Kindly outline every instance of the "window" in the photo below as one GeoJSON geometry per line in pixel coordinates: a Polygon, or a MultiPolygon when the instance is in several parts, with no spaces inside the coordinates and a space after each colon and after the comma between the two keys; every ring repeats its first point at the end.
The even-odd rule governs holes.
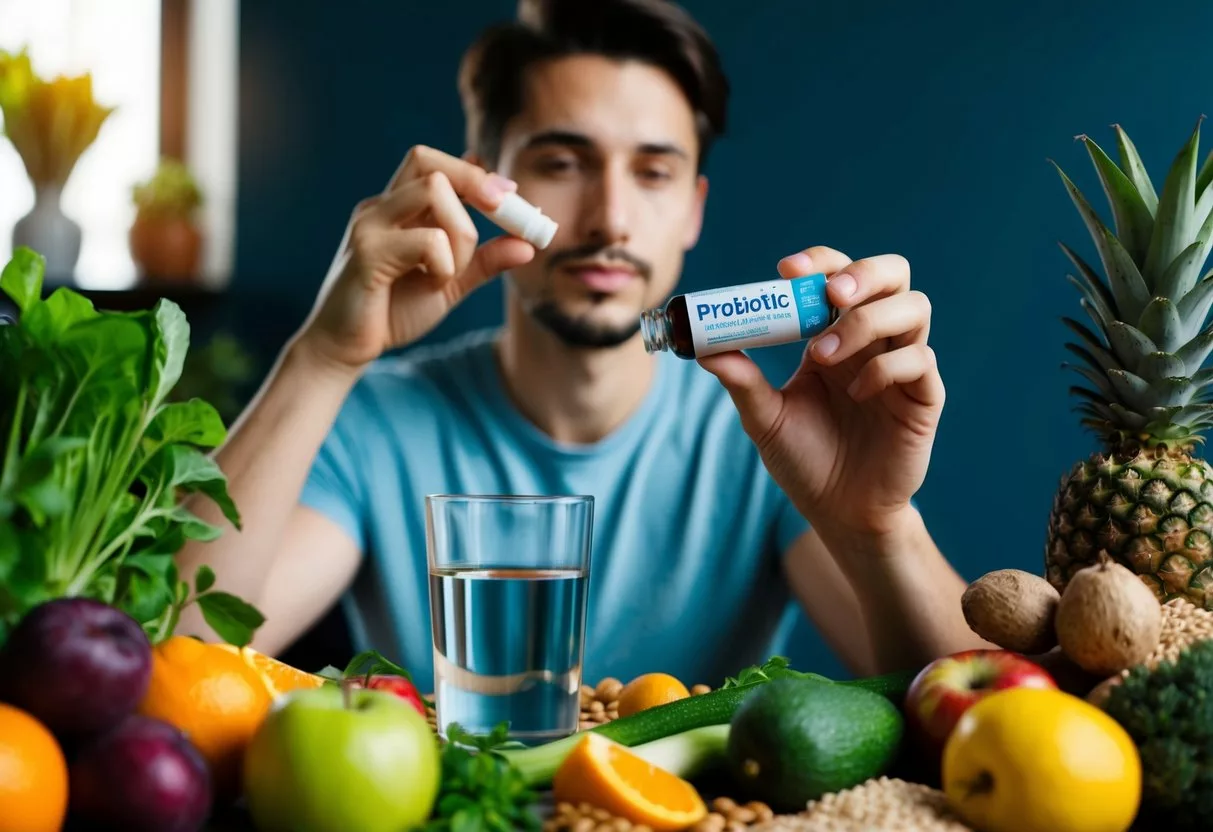
{"type": "MultiPolygon", "coordinates": [[[[238,0],[6,0],[0,4],[0,49],[16,52],[26,46],[35,71],[43,78],[92,72],[95,99],[102,105],[117,106],[75,168],[62,195],[62,211],[81,225],[84,237],[73,281],[85,289],[122,289],[136,284],[138,276],[128,248],[128,232],[135,213],[131,198],[132,186],[152,174],[162,152],[166,117],[181,116],[185,123],[168,125],[182,136],[180,151],[196,175],[207,199],[202,218],[206,243],[202,278],[212,286],[225,283],[230,269],[235,189],[235,136],[238,0]],[[181,26],[185,36],[184,112],[164,113],[161,101],[163,25],[167,20],[181,26]]],[[[9,141],[0,136],[0,263],[10,257],[12,227],[33,206],[34,192],[18,155],[9,141]]]]}

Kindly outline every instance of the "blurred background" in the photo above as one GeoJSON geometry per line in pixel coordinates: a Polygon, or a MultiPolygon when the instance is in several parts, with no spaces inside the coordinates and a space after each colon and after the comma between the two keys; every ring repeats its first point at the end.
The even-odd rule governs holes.
{"type": "MultiPolygon", "coordinates": [[[[1128,130],[1157,185],[1198,118],[1213,109],[1213,2],[1097,0],[992,2],[857,0],[684,0],[717,41],[733,86],[730,133],[712,153],[706,230],[684,269],[683,291],[769,278],[778,258],[810,244],[828,244],[856,257],[896,251],[910,258],[914,284],[933,299],[932,336],[949,396],[932,466],[918,502],[940,547],[967,578],[1004,566],[1041,571],[1047,511],[1061,474],[1094,446],[1069,409],[1062,315],[1082,316],[1058,239],[1098,263],[1084,228],[1048,159],[1056,159],[1106,217],[1105,201],[1077,134],[1087,133],[1114,155],[1113,122],[1128,130]]],[[[461,0],[455,3],[282,0],[0,0],[0,106],[10,94],[0,146],[0,263],[7,260],[14,240],[38,236],[53,253],[50,283],[69,283],[110,308],[145,308],[164,295],[183,304],[193,327],[193,351],[179,395],[203,395],[234,419],[283,344],[307,313],[355,202],[382,189],[408,147],[419,142],[461,153],[463,123],[454,83],[461,52],[482,26],[514,15],[514,0],[461,0]],[[43,118],[61,111],[56,170],[32,175],[27,164],[43,118]],[[13,109],[11,93],[31,73],[47,82],[41,111],[13,109]]],[[[334,612],[286,658],[307,667],[343,662],[349,650],[341,617],[334,612]]],[[[501,289],[493,284],[472,297],[427,342],[501,320],[501,289]]],[[[835,658],[801,621],[789,652],[796,667],[844,675],[835,658]]],[[[798,363],[801,348],[789,345],[754,354],[774,380],[783,380],[798,363]]]]}

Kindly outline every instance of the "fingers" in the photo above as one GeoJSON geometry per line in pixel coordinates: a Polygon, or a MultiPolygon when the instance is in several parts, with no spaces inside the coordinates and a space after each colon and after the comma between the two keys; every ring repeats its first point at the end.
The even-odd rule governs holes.
{"type": "Polygon", "coordinates": [[[404,275],[416,269],[420,269],[439,281],[453,280],[458,275],[450,242],[445,231],[439,228],[407,228],[409,229],[377,230],[374,238],[365,241],[365,250],[374,251],[376,259],[386,266],[387,274],[404,275]]]}
{"type": "Polygon", "coordinates": [[[423,145],[417,145],[410,149],[390,182],[387,191],[393,191],[405,184],[423,178],[432,173],[442,173],[448,178],[456,193],[479,209],[490,212],[497,209],[505,195],[518,189],[516,183],[465,160],[423,145]]]}
{"type": "Polygon", "coordinates": [[[885,254],[856,261],[829,276],[827,287],[830,302],[840,309],[856,306],[869,300],[908,292],[910,287],[910,265],[907,259],[897,254],[885,254]]]}
{"type": "Polygon", "coordinates": [[[908,291],[910,284],[910,267],[907,259],[897,254],[879,255],[854,262],[843,253],[824,246],[815,246],[781,260],[778,265],[779,272],[785,279],[816,273],[828,275],[827,290],[830,302],[840,309],[852,307],[871,299],[908,291]]]}
{"type": "Polygon", "coordinates": [[[851,259],[841,252],[825,246],[814,246],[781,259],[777,265],[780,275],[786,278],[792,278],[817,273],[829,275],[846,268],[852,263],[851,259]]]}
{"type": "Polygon", "coordinates": [[[501,272],[518,267],[530,261],[535,256],[536,250],[532,245],[520,239],[509,236],[502,236],[488,242],[475,251],[470,264],[456,280],[456,292],[461,296],[465,296],[501,272]]]}
{"type": "Polygon", "coordinates": [[[706,370],[716,376],[731,397],[740,415],[743,427],[751,438],[761,447],[765,437],[771,433],[780,421],[783,403],[782,394],[770,385],[760,369],[748,356],[740,352],[727,352],[698,359],[699,364],[706,370]]]}
{"type": "Polygon", "coordinates": [[[461,273],[469,264],[474,254],[478,240],[477,229],[446,174],[434,171],[421,178],[407,183],[387,194],[365,213],[361,221],[382,227],[401,226],[418,220],[428,213],[426,224],[433,224],[445,231],[451,247],[456,273],[461,273]]]}
{"type": "Polygon", "coordinates": [[[851,357],[883,339],[890,339],[897,345],[924,344],[929,334],[931,306],[926,296],[922,292],[911,291],[872,301],[849,311],[824,332],[816,337],[810,347],[810,354],[821,364],[834,365],[851,357]]]}
{"type": "Polygon", "coordinates": [[[864,365],[847,390],[848,394],[858,403],[873,397],[896,385],[900,385],[907,396],[924,406],[933,407],[943,406],[945,394],[942,380],[938,372],[934,351],[925,344],[915,344],[877,355],[864,365]]]}

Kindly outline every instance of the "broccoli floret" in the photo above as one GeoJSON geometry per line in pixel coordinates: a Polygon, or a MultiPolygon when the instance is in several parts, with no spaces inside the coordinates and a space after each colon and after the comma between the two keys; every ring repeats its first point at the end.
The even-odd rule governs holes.
{"type": "Polygon", "coordinates": [[[1134,668],[1122,684],[1114,687],[1104,706],[1105,711],[1125,728],[1139,750],[1143,772],[1141,817],[1159,828],[1179,831],[1205,829],[1213,813],[1213,641],[1201,641],[1188,648],[1173,662],[1162,662],[1152,671],[1144,667],[1134,668]]]}

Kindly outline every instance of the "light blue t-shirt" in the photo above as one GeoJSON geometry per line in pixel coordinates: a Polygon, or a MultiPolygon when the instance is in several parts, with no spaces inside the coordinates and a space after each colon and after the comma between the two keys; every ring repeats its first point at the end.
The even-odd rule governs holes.
{"type": "Polygon", "coordinates": [[[585,679],[630,678],[652,671],[671,673],[688,684],[719,685],[727,676],[782,650],[782,638],[794,622],[795,607],[782,571],[782,555],[809,526],[769,476],[719,380],[693,362],[658,353],[654,382],[638,409],[608,437],[589,445],[556,443],[525,418],[508,398],[495,361],[492,329],[377,361],[353,389],[320,451],[302,495],[302,502],[335,520],[356,542],[365,556],[353,587],[344,600],[357,650],[373,647],[409,669],[423,690],[432,690],[432,650],[426,549],[425,495],[435,493],[561,495],[589,494],[595,498],[584,668],[585,679]]]}

